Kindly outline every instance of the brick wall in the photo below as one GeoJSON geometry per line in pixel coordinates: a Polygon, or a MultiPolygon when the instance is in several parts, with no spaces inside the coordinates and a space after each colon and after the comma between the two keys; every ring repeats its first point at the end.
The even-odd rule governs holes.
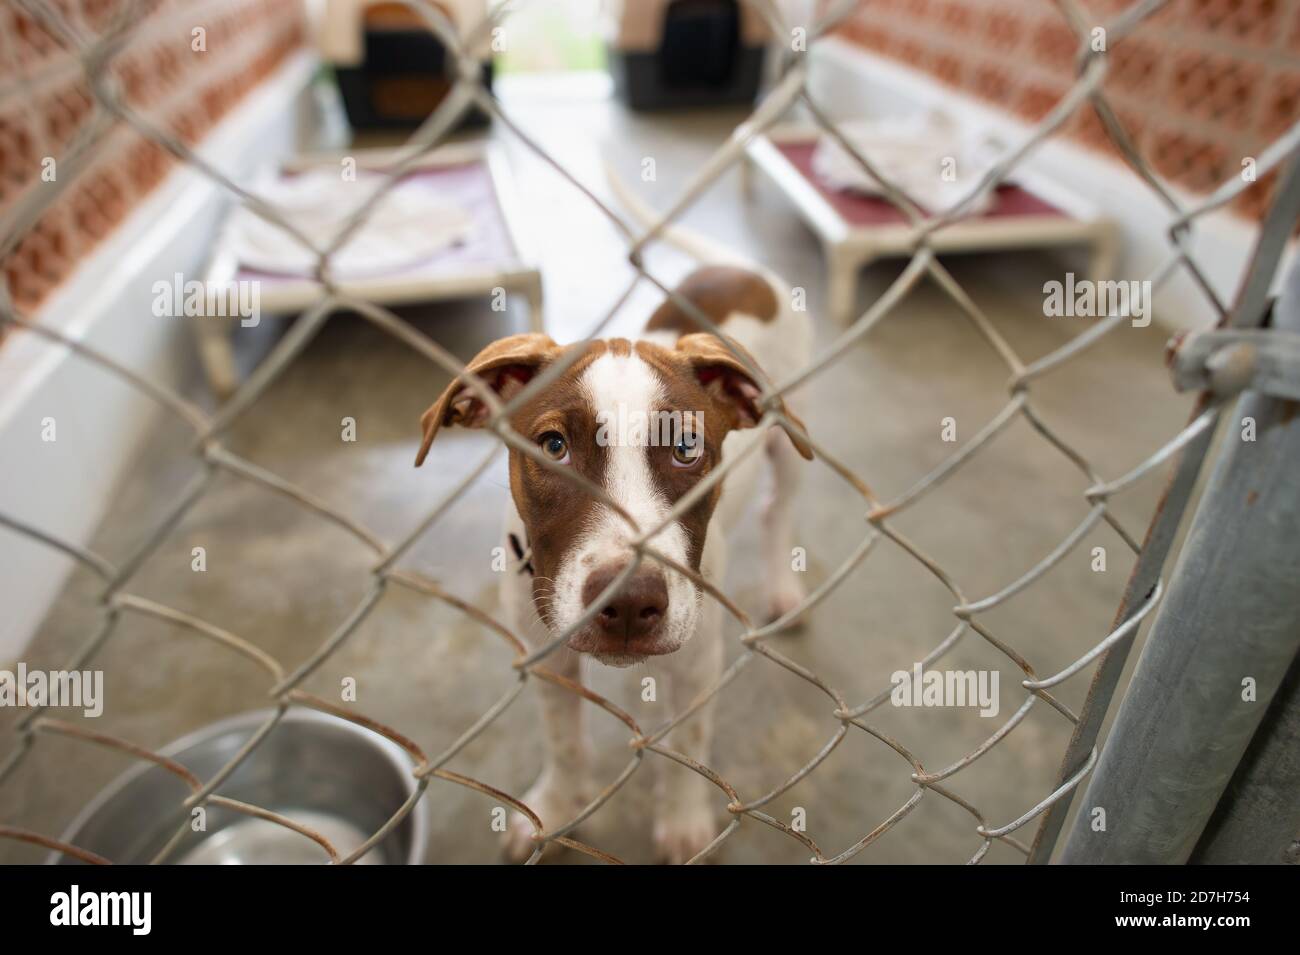
{"type": "MultiPolygon", "coordinates": [[[[1141,152],[1162,176],[1191,192],[1206,192],[1241,170],[1242,157],[1253,156],[1300,117],[1300,0],[1173,0],[1115,46],[1104,92],[1141,152]]],[[[1049,0],[866,0],[839,32],[844,39],[928,73],[947,84],[998,105],[1030,122],[1041,119],[1066,91],[1075,75],[1076,41],[1057,5],[1049,0]]],[[[1093,148],[1117,155],[1091,108],[1077,112],[1062,134],[1093,148]]],[[[1271,182],[1246,191],[1233,206],[1237,213],[1257,218],[1267,206],[1271,182]]],[[[1078,0],[1100,25],[1132,4],[1132,0],[1078,0]]]]}
{"type": "MultiPolygon", "coordinates": [[[[153,121],[191,145],[303,42],[305,27],[300,0],[145,0],[144,13],[126,45],[112,58],[110,68],[128,102],[153,121]],[[203,27],[205,51],[194,50],[194,28],[203,27]]],[[[61,160],[77,131],[90,117],[91,101],[80,63],[44,26],[11,3],[0,6],[0,218],[29,190],[52,188],[41,176],[45,157],[61,160]]],[[[120,122],[94,149],[92,164],[64,189],[56,202],[2,264],[16,305],[25,312],[34,308],[71,272],[78,258],[90,252],[164,177],[176,160],[120,122]]],[[[47,0],[87,36],[100,33],[131,0],[47,0]]],[[[56,164],[55,173],[61,178],[65,170],[56,164]]]]}

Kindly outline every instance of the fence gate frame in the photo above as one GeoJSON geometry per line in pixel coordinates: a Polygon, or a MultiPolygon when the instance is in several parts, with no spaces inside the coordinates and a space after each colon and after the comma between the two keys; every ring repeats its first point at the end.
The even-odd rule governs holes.
{"type": "MultiPolygon", "coordinates": [[[[1300,215],[1300,157],[1293,157],[1285,169],[1232,311],[1218,330],[1183,337],[1171,343],[1170,362],[1176,389],[1202,391],[1192,418],[1235,399],[1213,472],[1193,519],[1175,572],[1089,782],[1059,861],[1069,863],[1300,862],[1294,843],[1300,830],[1300,789],[1300,708],[1293,675],[1300,641],[1300,497],[1295,483],[1300,470],[1300,258],[1296,255],[1276,305],[1269,302],[1269,290],[1300,215]],[[1251,441],[1233,438],[1248,417],[1257,429],[1251,441]],[[1245,678],[1255,680],[1255,699],[1243,700],[1245,678]],[[1197,845],[1213,815],[1217,823],[1197,845]]],[[[1184,448],[1158,507],[1117,616],[1117,628],[1153,593],[1214,437],[1208,426],[1184,448]]],[[[1101,661],[1061,768],[1061,783],[1075,775],[1092,749],[1138,630],[1135,626],[1101,661]]],[[[1043,818],[1029,862],[1047,863],[1069,810],[1069,798],[1058,801],[1043,818]]]]}

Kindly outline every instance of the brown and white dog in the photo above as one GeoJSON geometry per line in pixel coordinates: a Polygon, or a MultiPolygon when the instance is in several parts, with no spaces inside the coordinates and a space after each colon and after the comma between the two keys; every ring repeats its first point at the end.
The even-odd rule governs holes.
{"type": "MultiPolygon", "coordinates": [[[[467,365],[507,402],[543,369],[573,348],[582,353],[558,378],[511,416],[510,426],[560,467],[572,469],[600,487],[646,530],[657,527],[678,500],[715,468],[756,440],[765,441],[694,506],[650,541],[652,547],[721,587],[726,568],[726,535],[751,505],[764,459],[772,469],[771,490],[763,508],[763,570],[769,620],[796,608],[805,593],[792,564],[792,512],[801,456],[811,459],[813,451],[794,432],[749,430],[758,422],[760,384],[727,347],[667,298],[651,316],[641,337],[560,346],[543,334],[514,335],[489,345],[467,365]],[[654,422],[690,422],[666,441],[654,422]]],[[[631,561],[633,532],[621,515],[513,448],[508,462],[512,497],[505,530],[518,561],[503,577],[503,606],[514,630],[539,646],[573,623],[631,561]]],[[[681,711],[720,676],[723,655],[721,607],[686,576],[647,558],[602,609],[544,663],[570,680],[580,681],[583,654],[610,666],[627,666],[655,656],[657,681],[668,698],[664,717],[681,711]]],[[[676,290],[722,328],[775,381],[807,365],[813,333],[808,314],[793,308],[790,288],[765,269],[737,264],[734,257],[678,227],[663,236],[708,264],[691,273],[676,290]]],[[[523,799],[550,829],[571,821],[594,796],[580,696],[546,681],[535,681],[542,703],[545,750],[543,772],[523,799]]],[[[662,861],[685,862],[705,847],[721,828],[714,787],[699,774],[683,772],[656,787],[654,839],[662,861]]],[[[463,382],[454,382],[425,413],[418,467],[443,426],[482,427],[488,409],[463,382]]],[[[707,707],[668,735],[664,745],[707,764],[712,718],[707,707]]],[[[515,812],[506,835],[506,855],[519,861],[533,852],[532,823],[515,812]]],[[[624,202],[645,219],[646,209],[620,189],[624,202]]]]}

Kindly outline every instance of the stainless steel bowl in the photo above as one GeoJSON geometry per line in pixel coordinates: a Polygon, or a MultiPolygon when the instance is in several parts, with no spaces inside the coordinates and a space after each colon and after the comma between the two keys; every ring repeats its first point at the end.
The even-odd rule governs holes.
{"type": "MultiPolygon", "coordinates": [[[[382,826],[416,789],[410,757],[393,743],[350,722],[315,711],[293,708],[217,790],[221,795],[280,813],[323,834],[344,857],[382,826]]],[[[177,776],[153,764],[140,764],[116,779],[87,805],[62,836],[64,841],[99,854],[114,862],[142,864],[149,862],[191,815],[180,805],[190,792],[177,776]]],[[[308,864],[328,861],[325,851],[315,841],[277,824],[214,806],[206,807],[206,831],[188,831],[169,859],[182,864],[308,864]]],[[[205,780],[213,776],[273,713],[268,710],[239,715],[210,725],[165,747],[161,752],[205,780]]],[[[428,823],[423,801],[358,863],[362,864],[418,864],[423,862],[428,823]]],[[[80,864],[56,852],[48,861],[61,864],[80,864]]]]}

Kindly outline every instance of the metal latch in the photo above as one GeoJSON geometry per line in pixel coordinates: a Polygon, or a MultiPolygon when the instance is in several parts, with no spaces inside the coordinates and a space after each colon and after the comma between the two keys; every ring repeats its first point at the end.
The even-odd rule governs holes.
{"type": "Polygon", "coordinates": [[[1209,391],[1220,397],[1229,397],[1249,389],[1259,391],[1278,398],[1300,400],[1300,333],[1268,328],[1238,330],[1228,329],[1181,335],[1173,339],[1168,346],[1168,359],[1175,389],[1179,391],[1209,391]]]}

